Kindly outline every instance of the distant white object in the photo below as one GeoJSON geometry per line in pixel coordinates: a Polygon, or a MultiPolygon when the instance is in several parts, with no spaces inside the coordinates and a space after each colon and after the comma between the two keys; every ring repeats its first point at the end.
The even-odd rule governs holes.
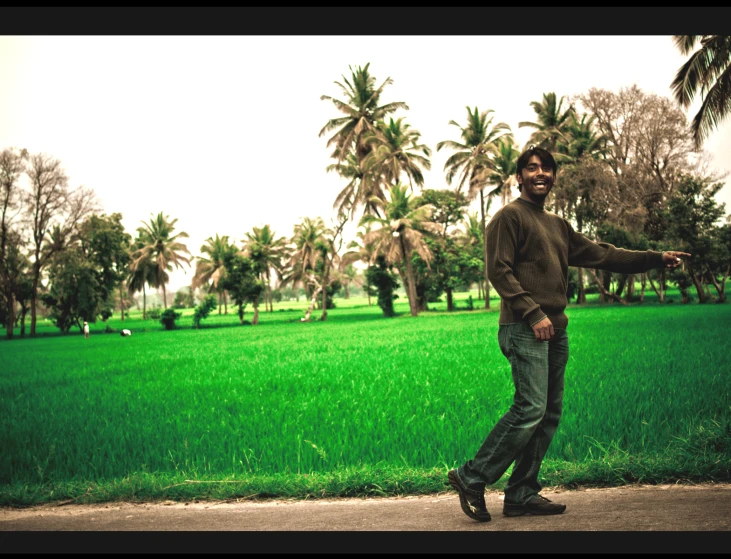
{"type": "Polygon", "coordinates": [[[84,338],[89,338],[90,334],[88,323],[85,321],[84,320],[83,327],[84,338]]]}
{"type": "Polygon", "coordinates": [[[127,336],[131,336],[131,331],[128,329],[122,329],[120,333],[122,337],[127,336]]]}

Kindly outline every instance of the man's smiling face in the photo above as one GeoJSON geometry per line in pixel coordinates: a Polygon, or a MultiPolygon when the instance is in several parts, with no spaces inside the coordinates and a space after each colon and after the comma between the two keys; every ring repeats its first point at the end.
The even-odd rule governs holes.
{"type": "Polygon", "coordinates": [[[543,164],[537,155],[532,155],[527,164],[516,177],[521,187],[521,197],[526,198],[531,201],[542,204],[553,186],[555,177],[552,169],[548,164],[543,164]]]}

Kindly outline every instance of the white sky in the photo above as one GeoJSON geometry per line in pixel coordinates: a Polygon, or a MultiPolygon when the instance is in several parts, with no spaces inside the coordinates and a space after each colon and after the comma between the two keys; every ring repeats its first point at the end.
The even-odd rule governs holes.
{"type": "MultiPolygon", "coordinates": [[[[579,94],[594,86],[615,91],[636,84],[644,91],[672,98],[670,83],[685,59],[667,36],[457,36],[0,36],[0,67],[3,87],[0,108],[0,148],[15,147],[51,154],[62,162],[72,185],[93,188],[107,213],[120,212],[129,234],[159,211],[178,219],[176,227],[190,234],[184,241],[195,257],[206,238],[220,234],[240,242],[253,227],[269,224],[279,236],[291,237],[294,225],[305,217],[321,217],[329,224],[335,216],[331,205],[346,183],[334,173],[325,173],[331,151],[318,133],[329,119],[339,115],[331,101],[319,100],[322,94],[345,99],[336,82],[350,77],[350,68],[367,64],[378,85],[390,76],[394,82],[385,88],[381,102],[405,101],[411,109],[395,113],[421,133],[423,143],[432,149],[432,170],[425,173],[425,188],[447,188],[443,169],[449,150],[436,151],[436,142],[459,139],[459,130],[447,122],[466,123],[466,106],[493,110],[494,122],[508,122],[522,147],[532,129],[518,127],[518,121],[536,121],[530,104],[553,90],[558,96],[579,94]],[[540,66],[530,58],[536,50],[550,54],[550,65],[540,66]]],[[[705,144],[718,172],[731,172],[731,119],[726,119],[705,144]]],[[[168,292],[190,283],[192,268],[172,273],[168,292]]],[[[731,213],[731,178],[718,196],[731,213]]],[[[686,113],[692,119],[699,102],[686,113]]],[[[355,223],[345,231],[352,238],[355,223]]]]}

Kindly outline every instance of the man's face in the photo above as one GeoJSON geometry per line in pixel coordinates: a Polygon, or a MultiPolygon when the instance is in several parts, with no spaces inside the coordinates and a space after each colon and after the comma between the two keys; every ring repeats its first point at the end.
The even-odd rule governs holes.
{"type": "Polygon", "coordinates": [[[540,201],[544,200],[552,188],[555,179],[553,171],[547,164],[543,164],[537,155],[533,155],[517,177],[518,182],[522,185],[521,195],[526,195],[533,200],[540,201]]]}

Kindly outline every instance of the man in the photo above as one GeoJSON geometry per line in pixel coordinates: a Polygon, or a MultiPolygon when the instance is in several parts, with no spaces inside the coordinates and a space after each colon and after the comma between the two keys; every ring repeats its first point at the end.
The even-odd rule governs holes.
{"type": "Polygon", "coordinates": [[[568,221],[544,209],[544,203],[555,182],[557,166],[553,157],[546,149],[531,147],[518,158],[516,176],[521,196],[499,210],[487,225],[488,278],[502,299],[498,335],[501,351],[510,362],[515,389],[514,403],[491,431],[473,459],[447,474],[449,482],[458,492],[462,509],[472,519],[485,522],[490,520],[484,497],[485,486],[497,482],[514,461],[514,467],[505,489],[503,512],[505,516],[561,514],[566,510],[566,505],[551,502],[539,494],[542,488],[538,480],[540,466],[558,425],[561,413],[564,388],[564,373],[569,353],[567,333],[568,318],[565,314],[568,266],[586,267],[621,273],[641,273],[653,268],[675,268],[690,254],[676,251],[630,251],[605,243],[596,243],[576,232],[568,221]]]}
{"type": "Polygon", "coordinates": [[[84,321],[83,326],[83,330],[84,336],[85,338],[89,338],[89,327],[87,321],[84,321]]]}

